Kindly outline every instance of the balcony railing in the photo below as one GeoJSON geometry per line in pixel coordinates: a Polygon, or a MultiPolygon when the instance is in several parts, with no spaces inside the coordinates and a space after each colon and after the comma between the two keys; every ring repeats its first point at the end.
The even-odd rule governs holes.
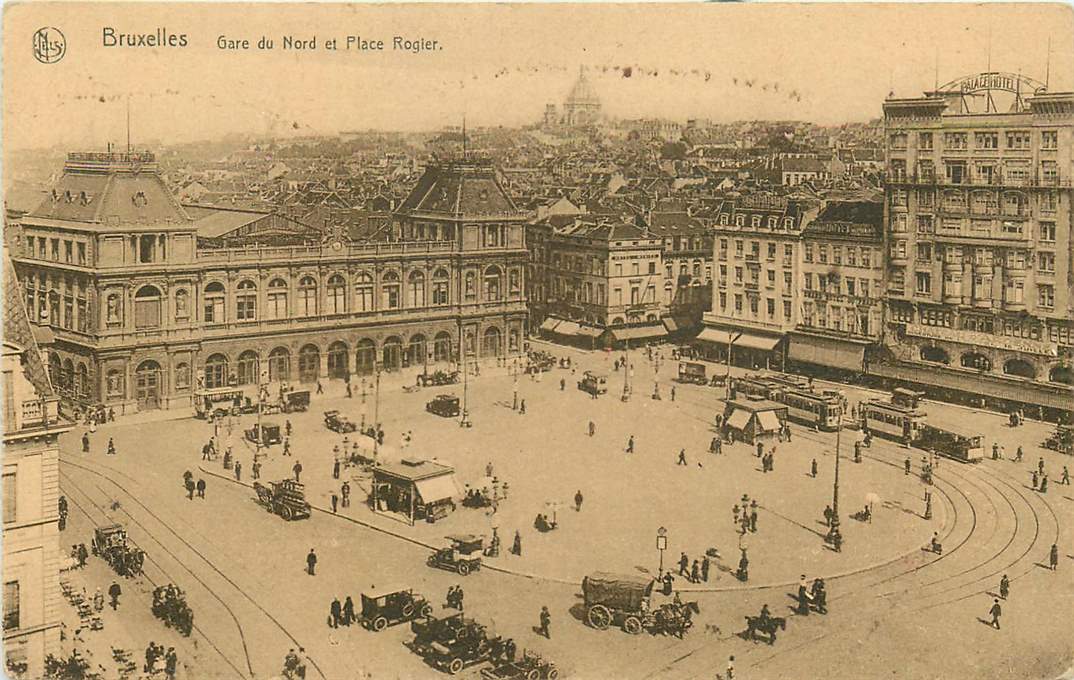
{"type": "Polygon", "coordinates": [[[337,250],[327,246],[304,246],[249,248],[200,249],[197,253],[196,260],[206,262],[290,261],[317,258],[359,257],[364,256],[421,254],[450,252],[456,248],[455,241],[429,241],[427,242],[394,242],[349,244],[337,250]]]}
{"type": "Polygon", "coordinates": [[[14,412],[15,422],[5,424],[5,431],[9,432],[46,427],[57,424],[59,420],[59,397],[48,397],[43,399],[39,398],[24,400],[14,412]]]}
{"type": "Polygon", "coordinates": [[[890,184],[903,184],[960,187],[980,187],[984,186],[1001,187],[1067,188],[1072,186],[1072,180],[1067,178],[1038,175],[1023,177],[1004,177],[1002,173],[996,172],[990,178],[976,177],[968,174],[959,182],[953,181],[944,176],[916,173],[890,173],[884,180],[890,184]]]}

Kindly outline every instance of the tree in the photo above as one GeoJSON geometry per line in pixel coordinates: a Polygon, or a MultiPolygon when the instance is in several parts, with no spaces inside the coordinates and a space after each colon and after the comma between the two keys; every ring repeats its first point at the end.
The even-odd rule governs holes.
{"type": "Polygon", "coordinates": [[[91,669],[90,662],[76,650],[72,651],[69,657],[63,658],[58,658],[51,653],[45,658],[45,669],[44,676],[45,680],[99,680],[101,676],[91,669]]]}
{"type": "Polygon", "coordinates": [[[665,159],[676,160],[683,160],[686,156],[686,146],[681,142],[665,142],[661,148],[661,157],[665,159]]]}

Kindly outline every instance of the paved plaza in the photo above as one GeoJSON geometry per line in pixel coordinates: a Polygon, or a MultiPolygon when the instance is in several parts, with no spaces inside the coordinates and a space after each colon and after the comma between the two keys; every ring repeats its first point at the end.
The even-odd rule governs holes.
{"type": "MultiPolygon", "coordinates": [[[[95,432],[90,455],[78,453],[79,429],[65,439],[61,483],[78,516],[62,542],[87,541],[90,522],[121,521],[148,554],[147,576],[182,585],[196,614],[196,629],[184,656],[194,677],[276,674],[289,647],[304,646],[322,677],[436,677],[403,643],[410,638],[406,625],[378,635],[354,628],[333,630],[325,624],[331,599],[390,582],[412,586],[440,604],[449,585],[463,585],[467,611],[524,646],[547,654],[572,678],[712,677],[735,654],[739,677],[799,677],[804,664],[814,676],[873,677],[899,668],[908,677],[949,676],[970,658],[990,677],[1053,677],[1071,662],[1063,633],[1073,622],[1071,487],[1055,484],[1068,457],[1038,448],[1050,426],[1034,422],[1012,430],[999,415],[928,403],[930,415],[967,422],[1004,446],[1008,459],[967,466],[943,459],[931,488],[920,480],[921,452],[878,439],[853,463],[854,430],[840,434],[840,512],[846,544],[838,554],[825,546],[823,510],[832,501],[836,435],[792,424],[792,441],[776,444],[775,471],[764,474],[751,446],[739,443],[708,454],[724,389],[675,384],[675,401],[670,394],[676,364],[665,357],[658,373],[640,350],[629,353],[635,365],[630,401],[622,401],[624,374],[611,369],[616,354],[550,348],[575,360],[575,371],[559,369],[516,383],[527,413],[515,411],[513,366],[486,365],[466,386],[472,429],[425,412],[424,403],[442,391],[462,395],[463,385],[406,392],[412,373],[381,379],[379,413],[386,434],[383,461],[403,455],[437,459],[455,466],[461,484],[476,482],[490,465],[509,490],[496,512],[461,507],[443,521],[413,525],[372,512],[364,502],[369,478],[353,467],[332,478],[332,449],[343,437],[324,428],[323,411],[336,408],[355,420],[361,419],[361,388],[349,400],[336,382],[305,413],[270,416],[293,424],[292,457],[272,446],[263,460],[262,480],[286,478],[300,460],[313,518],[287,523],[257,506],[250,478],[254,452],[239,436],[257,417],[245,416],[233,423],[236,458],[244,467],[241,482],[220,461],[201,461],[201,446],[214,431],[208,423],[174,412],[113,423],[95,432]],[[579,583],[591,571],[657,574],[656,531],[668,530],[664,568],[676,571],[680,552],[692,561],[717,548],[708,581],[674,583],[683,596],[701,605],[695,628],[683,639],[594,630],[583,624],[579,583]],[[479,573],[464,577],[425,566],[428,549],[452,532],[490,535],[495,526],[505,549],[479,573]],[[802,573],[827,579],[832,604],[828,616],[796,617],[792,598],[802,573]],[[789,624],[774,647],[741,639],[745,617],[766,604],[789,624]],[[1006,572],[1013,583],[1002,632],[983,625],[1000,577],[1006,572]],[[758,530],[740,536],[731,512],[744,494],[758,501],[758,530]],[[595,400],[574,385],[585,368],[609,374],[609,392],[595,400]],[[1054,484],[1045,496],[1031,489],[1028,474],[1042,455],[1054,484]],[[181,474],[187,469],[207,481],[206,499],[187,500],[181,474]],[[345,478],[351,482],[353,503],[333,516],[329,499],[345,478]],[[555,513],[559,528],[544,534],[533,529],[534,515],[555,513]],[[535,634],[542,605],[553,613],[551,640],[535,634]],[[1040,566],[1055,541],[1063,550],[1058,574],[1040,566]],[[744,547],[750,559],[749,582],[743,583],[732,574],[744,547]],[[936,531],[946,548],[941,556],[921,549],[936,531]],[[870,500],[875,504],[871,523],[850,518],[870,500]],[[303,573],[310,547],[319,555],[316,577],[303,573]],[[522,538],[522,556],[507,552],[516,529],[522,538]],[[924,519],[926,488],[933,494],[933,517],[924,519]],[[1026,454],[1021,465],[1009,460],[1020,443],[1026,454]],[[410,444],[401,452],[400,435],[410,430],[410,444]],[[109,436],[119,455],[103,454],[109,436]],[[635,453],[625,452],[628,436],[635,436],[635,453]],[[573,508],[578,490],[584,498],[580,511],[573,508]],[[650,398],[658,381],[661,400],[650,398]],[[676,464],[682,448],[688,464],[676,464]],[[909,455],[913,474],[903,473],[909,455]]],[[[142,623],[128,633],[153,640],[160,622],[142,623]]],[[[877,395],[844,387],[850,403],[877,395]]],[[[372,393],[366,396],[367,419],[374,413],[372,393]]]]}

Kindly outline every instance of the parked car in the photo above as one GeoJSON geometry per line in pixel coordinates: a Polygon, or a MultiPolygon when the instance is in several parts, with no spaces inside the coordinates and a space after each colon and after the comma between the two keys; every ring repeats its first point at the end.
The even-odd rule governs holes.
{"type": "Polygon", "coordinates": [[[329,410],[324,412],[324,421],[327,428],[332,431],[339,433],[348,433],[357,431],[357,425],[344,415],[337,410],[329,410]]]}
{"type": "Polygon", "coordinates": [[[427,560],[428,566],[454,571],[462,575],[466,575],[481,568],[482,559],[483,537],[466,534],[446,536],[448,543],[434,552],[427,560]]]}
{"type": "Polygon", "coordinates": [[[413,592],[410,588],[392,586],[376,588],[361,593],[361,612],[358,617],[359,623],[368,630],[379,632],[390,626],[432,616],[433,608],[424,596],[413,592]]]}
{"type": "Polygon", "coordinates": [[[581,380],[577,383],[578,389],[596,395],[607,393],[607,377],[603,375],[595,373],[591,371],[585,371],[581,380]]]}
{"type": "Polygon", "coordinates": [[[440,394],[426,404],[426,411],[442,417],[454,417],[460,415],[460,401],[457,396],[448,394],[440,394]]]}

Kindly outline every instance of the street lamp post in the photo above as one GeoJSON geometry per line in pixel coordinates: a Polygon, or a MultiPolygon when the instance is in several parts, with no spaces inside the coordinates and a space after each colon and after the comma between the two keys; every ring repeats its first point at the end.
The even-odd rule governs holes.
{"type": "Polygon", "coordinates": [[[361,404],[360,408],[361,420],[361,428],[364,432],[366,425],[367,403],[366,405],[367,389],[366,379],[363,375],[361,379],[361,404]]]}
{"type": "Polygon", "coordinates": [[[657,531],[657,548],[659,552],[659,565],[658,576],[663,578],[663,563],[664,553],[667,547],[667,529],[662,526],[657,531]]]}
{"type": "Polygon", "coordinates": [[[839,481],[840,459],[840,449],[842,422],[840,418],[837,430],[835,470],[833,490],[832,518],[830,529],[825,539],[837,552],[841,552],[843,539],[839,527],[840,523],[839,518],[839,481]]]}
{"type": "Polygon", "coordinates": [[[730,398],[731,392],[731,371],[732,357],[733,343],[741,337],[743,333],[739,332],[732,337],[729,331],[728,336],[728,351],[726,368],[725,383],[727,394],[727,398],[730,398]]]}
{"type": "Polygon", "coordinates": [[[466,355],[465,346],[462,340],[460,340],[459,352],[462,366],[463,380],[463,401],[460,420],[460,427],[469,427],[470,423],[468,411],[468,368],[466,362],[466,355]]]}
{"type": "Polygon", "coordinates": [[[631,394],[631,377],[632,369],[629,354],[629,339],[625,341],[624,361],[625,359],[624,382],[624,386],[621,401],[626,402],[630,400],[631,394]]]}
{"type": "Polygon", "coordinates": [[[374,437],[374,458],[376,458],[379,450],[380,432],[379,409],[380,368],[379,363],[375,359],[373,364],[375,385],[374,404],[374,426],[375,430],[374,437]]]}

